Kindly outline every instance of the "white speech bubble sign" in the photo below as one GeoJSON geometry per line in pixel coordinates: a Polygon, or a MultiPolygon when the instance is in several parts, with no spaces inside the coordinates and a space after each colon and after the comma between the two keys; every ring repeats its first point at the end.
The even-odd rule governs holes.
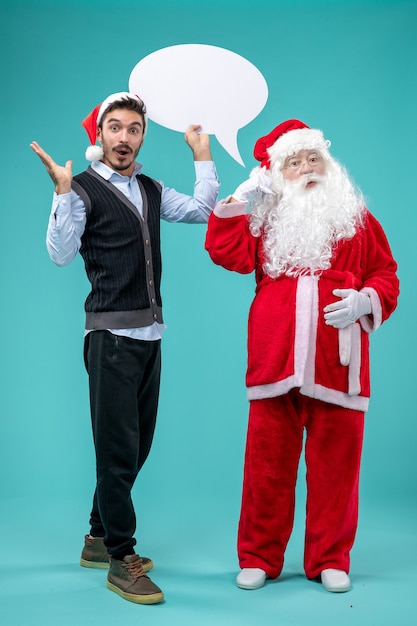
{"type": "Polygon", "coordinates": [[[132,70],[129,80],[129,91],[136,94],[143,99],[146,105],[149,118],[160,125],[179,132],[185,132],[190,124],[201,124],[201,132],[214,135],[226,151],[240,164],[244,166],[237,144],[237,134],[239,130],[253,120],[264,107],[268,97],[267,83],[259,70],[245,58],[229,50],[215,46],[200,44],[183,44],[160,49],[143,58],[132,70]]]}

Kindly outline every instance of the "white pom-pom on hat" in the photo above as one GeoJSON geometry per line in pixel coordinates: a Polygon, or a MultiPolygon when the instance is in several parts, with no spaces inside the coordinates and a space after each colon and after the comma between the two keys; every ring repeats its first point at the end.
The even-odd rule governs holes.
{"type": "Polygon", "coordinates": [[[101,146],[99,145],[92,145],[88,147],[87,148],[85,152],[85,157],[88,161],[92,161],[99,160],[103,157],[103,150],[101,146]]]}
{"type": "MultiPolygon", "coordinates": [[[[98,126],[105,111],[109,105],[116,101],[124,99],[132,99],[142,102],[138,95],[127,92],[117,92],[109,96],[100,104],[96,106],[82,122],[82,125],[85,129],[92,145],[87,148],[85,154],[86,159],[90,161],[99,160],[103,157],[103,151],[101,146],[96,145],[97,131],[98,126]]],[[[144,123],[145,121],[144,135],[146,134],[147,124],[147,115],[144,113],[144,123]]]]}

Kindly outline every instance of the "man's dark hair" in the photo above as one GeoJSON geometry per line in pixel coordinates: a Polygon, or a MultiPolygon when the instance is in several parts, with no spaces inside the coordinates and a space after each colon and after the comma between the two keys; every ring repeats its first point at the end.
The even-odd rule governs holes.
{"type": "Polygon", "coordinates": [[[108,113],[114,110],[119,109],[124,109],[137,112],[142,118],[143,124],[143,131],[145,134],[146,124],[145,116],[146,114],[146,107],[143,101],[131,98],[122,98],[109,104],[102,115],[98,126],[102,129],[103,122],[108,113]]]}

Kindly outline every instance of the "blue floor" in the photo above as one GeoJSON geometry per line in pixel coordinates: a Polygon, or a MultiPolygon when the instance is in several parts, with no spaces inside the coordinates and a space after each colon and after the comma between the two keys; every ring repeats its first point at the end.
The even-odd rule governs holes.
{"type": "Polygon", "coordinates": [[[319,583],[306,580],[302,568],[303,519],[297,519],[288,549],[283,575],[276,581],[268,581],[264,588],[254,591],[242,591],[234,585],[237,568],[235,549],[235,520],[230,517],[227,506],[196,506],[194,515],[183,517],[181,507],[176,508],[172,502],[159,512],[157,520],[148,515],[141,522],[143,554],[152,557],[155,565],[150,577],[165,591],[165,602],[159,605],[139,606],[125,601],[105,588],[106,571],[84,569],[78,565],[85,527],[86,502],[44,502],[24,498],[1,502],[0,532],[3,540],[0,570],[0,626],[115,626],[127,623],[144,623],[148,626],[244,626],[363,625],[415,626],[417,622],[417,510],[400,510],[387,504],[362,506],[360,527],[352,556],[352,590],[344,594],[329,594],[319,583]],[[21,523],[24,518],[31,531],[21,523]]]}

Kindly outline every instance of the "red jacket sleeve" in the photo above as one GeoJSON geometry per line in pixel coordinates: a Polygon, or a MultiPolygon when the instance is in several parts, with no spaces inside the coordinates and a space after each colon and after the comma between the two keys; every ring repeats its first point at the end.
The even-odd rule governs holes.
{"type": "Polygon", "coordinates": [[[235,215],[231,217],[219,217],[214,211],[210,216],[208,223],[208,227],[206,236],[205,247],[214,263],[223,267],[228,270],[237,272],[243,274],[247,274],[253,271],[256,265],[258,239],[251,234],[249,227],[248,216],[245,214],[235,215]]]}
{"type": "Polygon", "coordinates": [[[399,280],[397,276],[397,265],[394,259],[386,236],[381,225],[371,213],[368,213],[364,231],[365,247],[365,253],[363,257],[365,261],[364,281],[362,287],[363,290],[374,289],[379,298],[380,306],[381,323],[385,321],[391,314],[396,309],[399,292],[399,280]]]}

